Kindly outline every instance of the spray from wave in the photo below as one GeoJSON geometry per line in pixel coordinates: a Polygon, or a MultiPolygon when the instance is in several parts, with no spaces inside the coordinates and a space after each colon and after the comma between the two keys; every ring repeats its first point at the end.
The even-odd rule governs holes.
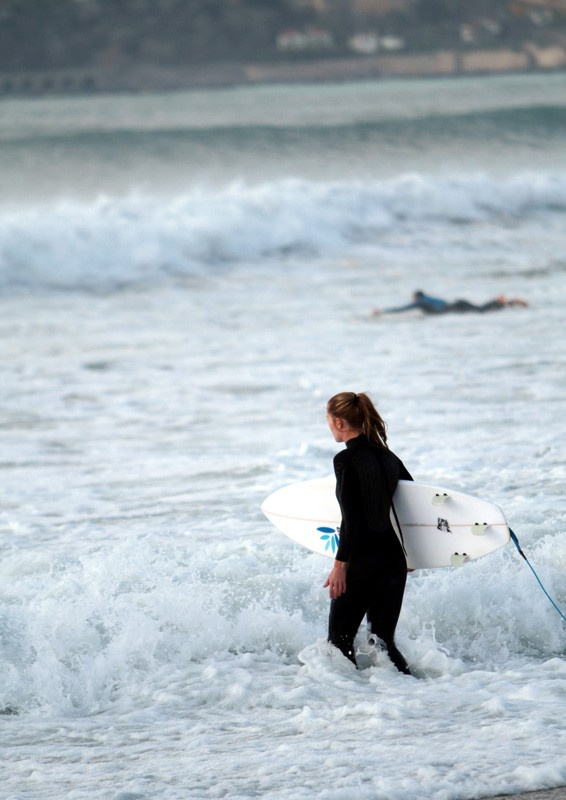
{"type": "Polygon", "coordinates": [[[251,264],[294,257],[339,256],[358,246],[377,245],[387,232],[409,232],[423,225],[457,225],[525,219],[538,213],[566,212],[566,174],[526,173],[502,181],[482,175],[440,178],[414,174],[392,180],[319,182],[290,179],[254,186],[236,183],[221,191],[191,190],[182,195],[166,199],[138,195],[125,198],[102,197],[90,205],[65,202],[51,208],[30,208],[0,216],[0,285],[4,288],[109,291],[125,286],[149,285],[209,274],[211,270],[239,262],[251,264]]]}
{"type": "MultiPolygon", "coordinates": [[[[314,558],[294,561],[285,546],[245,554],[226,543],[188,552],[181,543],[141,536],[82,555],[80,559],[53,559],[46,553],[15,553],[4,560],[1,577],[11,587],[9,600],[0,612],[0,634],[3,644],[0,656],[0,708],[17,712],[68,715],[97,714],[116,705],[121,708],[162,701],[162,697],[212,665],[217,670],[231,671],[234,660],[249,653],[254,660],[267,659],[271,664],[294,663],[301,650],[323,636],[328,599],[320,590],[321,564],[314,558]]],[[[459,569],[416,573],[410,580],[398,635],[417,675],[429,676],[458,675],[471,670],[502,669],[519,660],[560,657],[565,638],[545,597],[532,588],[531,577],[510,549],[459,569]]],[[[558,588],[561,564],[555,564],[561,538],[545,537],[533,552],[548,578],[558,588]]],[[[210,702],[215,690],[208,684],[204,692],[210,702]]]]}

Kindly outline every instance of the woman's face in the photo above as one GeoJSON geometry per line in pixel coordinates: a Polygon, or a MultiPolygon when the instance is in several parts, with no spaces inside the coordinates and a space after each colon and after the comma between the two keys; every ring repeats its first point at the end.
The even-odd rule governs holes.
{"type": "Polygon", "coordinates": [[[339,418],[335,418],[330,415],[327,410],[326,417],[330,431],[334,438],[335,442],[342,442],[343,440],[342,436],[343,432],[343,421],[339,418]]]}

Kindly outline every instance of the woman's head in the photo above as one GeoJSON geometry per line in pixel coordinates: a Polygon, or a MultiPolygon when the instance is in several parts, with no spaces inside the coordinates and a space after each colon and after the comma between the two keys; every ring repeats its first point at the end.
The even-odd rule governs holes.
{"type": "Polygon", "coordinates": [[[368,395],[364,393],[342,392],[333,396],[327,403],[327,417],[330,429],[336,440],[344,442],[363,433],[371,443],[381,447],[387,448],[386,425],[368,395]]]}

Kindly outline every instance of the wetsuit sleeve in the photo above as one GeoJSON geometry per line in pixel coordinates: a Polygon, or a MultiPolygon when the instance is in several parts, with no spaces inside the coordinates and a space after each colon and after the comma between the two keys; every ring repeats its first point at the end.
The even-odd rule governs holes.
{"type": "Polygon", "coordinates": [[[394,314],[395,313],[399,313],[421,307],[418,303],[414,302],[412,303],[397,307],[392,307],[384,309],[384,313],[394,314]]]}
{"type": "Polygon", "coordinates": [[[350,555],[351,533],[352,519],[348,520],[348,505],[351,501],[350,496],[352,494],[350,483],[353,476],[351,466],[350,469],[341,461],[335,460],[334,467],[336,478],[336,494],[341,511],[341,517],[339,541],[338,549],[335,558],[339,561],[348,562],[350,555]]]}

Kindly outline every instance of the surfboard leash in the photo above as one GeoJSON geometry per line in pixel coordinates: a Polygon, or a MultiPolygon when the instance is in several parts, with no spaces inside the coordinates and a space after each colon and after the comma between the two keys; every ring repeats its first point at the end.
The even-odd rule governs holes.
{"type": "Polygon", "coordinates": [[[519,553],[529,567],[544,593],[564,621],[566,621],[566,616],[550,596],[541,581],[539,577],[521,548],[517,537],[513,530],[509,529],[510,535],[519,553]]]}

